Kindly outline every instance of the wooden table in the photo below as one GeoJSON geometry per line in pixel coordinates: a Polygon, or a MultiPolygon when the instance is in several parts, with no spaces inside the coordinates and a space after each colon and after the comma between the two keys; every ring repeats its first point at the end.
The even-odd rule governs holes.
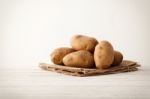
{"type": "Polygon", "coordinates": [[[40,68],[36,67],[32,69],[26,68],[1,68],[0,71],[0,99],[150,99],[150,68],[148,68],[148,66],[143,67],[138,71],[125,73],[106,75],[97,76],[85,77],[79,77],[69,76],[48,71],[41,70],[40,68]]]}

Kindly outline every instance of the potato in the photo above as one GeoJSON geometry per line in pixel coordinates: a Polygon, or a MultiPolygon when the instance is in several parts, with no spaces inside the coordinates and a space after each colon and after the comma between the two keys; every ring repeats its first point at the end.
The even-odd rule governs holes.
{"type": "Polygon", "coordinates": [[[54,64],[63,65],[63,61],[62,60],[64,56],[70,53],[76,51],[74,49],[65,47],[60,47],[62,48],[58,48],[53,51],[50,56],[51,56],[51,60],[54,64]]]}
{"type": "Polygon", "coordinates": [[[94,59],[93,55],[89,52],[84,50],[80,50],[80,51],[73,52],[67,55],[63,58],[63,63],[67,66],[76,67],[85,68],[89,68],[94,67],[94,59]]]}
{"type": "Polygon", "coordinates": [[[111,45],[112,44],[107,41],[101,41],[95,48],[94,55],[94,59],[96,67],[100,69],[106,69],[110,67],[113,62],[114,58],[114,53],[113,46],[111,45]]]}
{"type": "Polygon", "coordinates": [[[76,35],[72,37],[71,41],[71,45],[73,49],[78,50],[88,50],[86,51],[94,52],[95,47],[98,43],[98,42],[95,38],[82,35],[76,35]]]}
{"type": "Polygon", "coordinates": [[[112,66],[116,66],[120,64],[122,62],[123,58],[123,57],[122,53],[118,51],[114,51],[114,60],[112,64],[112,66]]]}

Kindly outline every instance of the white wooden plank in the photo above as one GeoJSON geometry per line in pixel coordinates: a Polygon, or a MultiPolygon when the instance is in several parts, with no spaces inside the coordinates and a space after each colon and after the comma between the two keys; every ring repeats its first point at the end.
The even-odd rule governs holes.
{"type": "Polygon", "coordinates": [[[7,69],[1,69],[0,72],[0,99],[32,99],[34,98],[39,99],[43,98],[48,99],[77,99],[75,98],[82,99],[84,98],[89,99],[97,99],[101,98],[106,99],[149,99],[150,97],[150,69],[148,68],[144,68],[140,69],[140,71],[125,73],[106,75],[97,76],[83,77],[77,77],[60,74],[55,73],[47,71],[44,71],[40,69],[21,69],[17,68],[13,69],[7,69]]]}

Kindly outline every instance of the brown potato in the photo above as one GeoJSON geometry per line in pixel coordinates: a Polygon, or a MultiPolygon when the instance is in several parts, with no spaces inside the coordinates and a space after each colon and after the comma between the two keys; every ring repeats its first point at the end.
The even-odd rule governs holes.
{"type": "Polygon", "coordinates": [[[98,42],[95,38],[82,35],[76,35],[72,37],[71,41],[71,45],[73,49],[78,50],[88,50],[86,51],[94,52],[95,47],[98,43],[98,42]]]}
{"type": "Polygon", "coordinates": [[[123,58],[123,57],[122,53],[118,51],[114,51],[114,60],[112,64],[112,66],[116,66],[120,64],[122,62],[123,58]]]}
{"type": "Polygon", "coordinates": [[[93,55],[89,52],[84,50],[79,51],[73,52],[67,55],[63,58],[63,63],[67,66],[76,67],[85,68],[89,68],[94,67],[94,59],[93,55]]]}
{"type": "Polygon", "coordinates": [[[106,69],[110,67],[113,62],[114,58],[114,53],[113,46],[107,41],[102,41],[95,47],[94,56],[95,64],[97,68],[102,69],[106,69]]]}
{"type": "Polygon", "coordinates": [[[58,48],[53,51],[50,56],[51,56],[51,60],[54,64],[63,65],[63,61],[62,60],[64,56],[70,53],[76,51],[74,49],[65,47],[60,47],[62,48],[58,48]]]}

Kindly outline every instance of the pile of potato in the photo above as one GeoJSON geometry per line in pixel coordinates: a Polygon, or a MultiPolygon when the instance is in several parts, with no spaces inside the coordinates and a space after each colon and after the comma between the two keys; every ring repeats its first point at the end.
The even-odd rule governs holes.
{"type": "Polygon", "coordinates": [[[110,42],[104,40],[99,42],[94,38],[92,37],[81,35],[76,35],[71,38],[71,47],[73,48],[64,47],[58,48],[53,51],[50,56],[51,56],[51,61],[55,64],[69,66],[83,68],[91,68],[106,69],[110,67],[111,66],[115,66],[119,65],[122,61],[123,60],[123,56],[121,52],[117,51],[114,50],[113,47],[110,42]]]}

